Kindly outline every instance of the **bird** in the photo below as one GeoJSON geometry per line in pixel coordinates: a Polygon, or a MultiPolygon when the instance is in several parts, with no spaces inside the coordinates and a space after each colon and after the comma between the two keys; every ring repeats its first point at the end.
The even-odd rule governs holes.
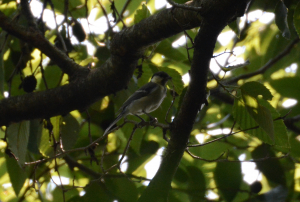
{"type": "Polygon", "coordinates": [[[151,121],[156,119],[148,113],[155,111],[159,107],[166,96],[166,90],[167,92],[166,84],[168,80],[173,79],[166,72],[161,71],[153,74],[153,75],[149,83],[146,84],[139,89],[134,92],[123,104],[119,110],[119,114],[115,119],[108,127],[105,131],[103,135],[106,135],[110,130],[120,119],[129,115],[134,115],[143,121],[145,120],[138,115],[145,114],[150,117],[151,121]]]}

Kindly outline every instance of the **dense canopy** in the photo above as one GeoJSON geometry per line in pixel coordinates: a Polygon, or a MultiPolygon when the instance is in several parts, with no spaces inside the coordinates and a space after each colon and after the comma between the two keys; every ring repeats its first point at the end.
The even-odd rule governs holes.
{"type": "Polygon", "coordinates": [[[105,202],[162,201],[178,202],[215,201],[296,201],[300,200],[300,89],[300,47],[299,43],[300,29],[300,3],[296,0],[196,0],[188,2],[184,0],[148,0],[30,0],[1,0],[0,8],[0,201],[101,201],[105,202]],[[116,116],[119,109],[129,96],[149,81],[154,73],[162,70],[173,78],[167,84],[167,96],[159,108],[151,114],[158,122],[150,121],[148,116],[142,115],[146,123],[133,115],[119,121],[110,134],[102,134],[116,116]]]}

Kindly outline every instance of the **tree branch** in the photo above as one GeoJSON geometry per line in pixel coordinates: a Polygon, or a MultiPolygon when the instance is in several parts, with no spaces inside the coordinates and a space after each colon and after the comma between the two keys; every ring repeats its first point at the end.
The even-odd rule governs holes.
{"type": "Polygon", "coordinates": [[[191,130],[197,114],[200,109],[201,104],[205,102],[206,98],[206,90],[207,76],[209,68],[209,64],[212,57],[215,44],[218,36],[222,29],[238,15],[243,15],[248,2],[247,0],[214,1],[206,0],[201,1],[203,10],[201,13],[203,17],[201,28],[194,41],[194,54],[190,74],[191,79],[178,114],[171,126],[171,137],[164,157],[157,173],[138,201],[140,202],[153,201],[167,201],[167,197],[171,186],[171,182],[176,171],[179,163],[186,148],[191,130]]]}
{"type": "Polygon", "coordinates": [[[167,0],[168,4],[169,3],[176,8],[186,9],[188,10],[200,12],[202,8],[200,7],[196,7],[190,6],[186,4],[181,4],[175,3],[175,2],[171,0],[167,0]]]}
{"type": "Polygon", "coordinates": [[[273,58],[267,62],[264,66],[257,70],[253,72],[246,74],[241,75],[230,79],[225,82],[230,84],[233,83],[234,83],[240,80],[241,79],[246,79],[259,74],[262,74],[270,68],[277,62],[285,56],[289,54],[290,50],[291,51],[295,44],[299,42],[300,40],[298,36],[297,38],[292,41],[283,51],[274,58],[273,58]]]}
{"type": "MultiPolygon", "coordinates": [[[[56,48],[37,31],[31,29],[27,30],[23,27],[14,23],[2,13],[0,11],[0,27],[10,34],[15,36],[35,47],[39,49],[61,67],[66,73],[79,75],[76,82],[71,82],[67,85],[41,92],[37,92],[5,99],[0,101],[0,125],[6,125],[12,122],[40,118],[47,118],[58,115],[67,113],[76,109],[84,109],[97,100],[105,96],[116,92],[125,88],[132,75],[137,65],[138,59],[144,55],[144,50],[150,45],[183,31],[180,25],[175,21],[173,15],[187,29],[191,29],[200,25],[201,19],[195,12],[179,9],[172,11],[172,9],[167,9],[152,16],[129,28],[124,29],[115,35],[111,43],[111,56],[102,67],[91,70],[84,69],[69,58],[61,51],[56,48]]],[[[200,4],[196,2],[191,5],[196,5],[200,4]]]]}
{"type": "Polygon", "coordinates": [[[68,74],[71,78],[77,75],[86,75],[88,72],[88,70],[75,63],[74,61],[48,41],[42,34],[40,31],[33,28],[26,29],[26,28],[17,24],[7,17],[0,11],[0,27],[7,32],[12,35],[28,43],[34,47],[37,48],[46,55],[60,67],[64,73],[68,74]]]}

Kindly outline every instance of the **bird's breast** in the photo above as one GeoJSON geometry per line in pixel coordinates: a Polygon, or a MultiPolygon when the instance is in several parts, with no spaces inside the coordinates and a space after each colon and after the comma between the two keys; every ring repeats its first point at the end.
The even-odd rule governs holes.
{"type": "Polygon", "coordinates": [[[132,105],[130,112],[131,114],[135,114],[140,115],[144,114],[143,111],[144,111],[147,113],[149,113],[157,109],[160,105],[166,96],[166,87],[159,85],[157,89],[150,93],[149,95],[142,98],[133,102],[132,105]]]}

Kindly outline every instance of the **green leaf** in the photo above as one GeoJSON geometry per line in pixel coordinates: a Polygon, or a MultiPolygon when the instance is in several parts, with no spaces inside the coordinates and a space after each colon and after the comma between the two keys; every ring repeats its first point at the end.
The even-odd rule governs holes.
{"type": "MultiPolygon", "coordinates": [[[[285,174],[282,166],[278,159],[268,159],[270,160],[256,162],[257,168],[271,181],[282,185],[285,186],[286,184],[285,174]]],[[[255,149],[251,154],[253,158],[254,159],[258,159],[268,157],[276,157],[274,153],[271,149],[269,145],[267,145],[263,144],[255,148],[255,149]]]]}
{"type": "MultiPolygon", "coordinates": [[[[180,202],[189,201],[188,195],[185,193],[175,190],[171,189],[168,197],[168,201],[173,202],[180,202]]],[[[163,200],[159,200],[161,201],[157,201],[159,202],[163,202],[163,200]]],[[[149,201],[154,201],[150,199],[149,201]]]]}
{"type": "Polygon", "coordinates": [[[280,96],[291,98],[300,99],[300,87],[299,89],[300,83],[300,77],[296,76],[298,77],[287,77],[270,81],[270,85],[279,93],[282,95],[280,96]]]}
{"type": "Polygon", "coordinates": [[[151,14],[150,15],[150,10],[148,8],[145,4],[142,4],[142,8],[136,11],[136,12],[134,16],[134,23],[136,24],[140,22],[142,20],[150,16],[151,14]]]}
{"type": "MultiPolygon", "coordinates": [[[[273,122],[274,126],[274,143],[268,134],[261,128],[253,129],[245,131],[246,132],[250,134],[255,136],[264,142],[268,144],[274,144],[281,147],[289,147],[289,143],[286,129],[285,125],[282,120],[277,120],[273,122]]],[[[244,102],[236,99],[234,103],[233,112],[233,116],[236,121],[240,126],[242,130],[244,130],[252,128],[258,126],[257,122],[254,119],[249,113],[246,107],[244,102]]],[[[280,115],[266,100],[262,99],[258,99],[258,104],[266,108],[271,112],[272,118],[273,119],[280,117],[280,115]]]]}
{"type": "MultiPolygon", "coordinates": [[[[82,0],[73,0],[69,2],[68,3],[68,8],[71,13],[71,15],[72,17],[77,19],[78,18],[82,18],[86,17],[86,9],[91,10],[92,8],[85,7],[88,5],[88,4],[84,6],[83,7],[84,3],[82,0]]],[[[53,5],[54,3],[54,7],[55,9],[57,14],[63,14],[64,12],[65,11],[63,5],[62,7],[62,2],[59,0],[52,0],[53,5]]],[[[47,8],[50,9],[51,9],[50,5],[48,4],[47,8]]]]}
{"type": "MultiPolygon", "coordinates": [[[[169,38],[160,42],[158,46],[156,47],[155,52],[158,53],[162,54],[166,58],[171,60],[180,61],[184,61],[187,59],[186,50],[186,49],[182,47],[174,48],[172,47],[172,43],[176,40],[172,40],[169,38]],[[184,52],[181,51],[183,50],[184,52]]],[[[177,39],[179,38],[175,38],[177,39]]]]}
{"type": "Polygon", "coordinates": [[[239,39],[240,37],[240,28],[239,27],[240,17],[237,17],[236,20],[235,20],[228,25],[237,36],[239,39]]]}
{"type": "Polygon", "coordinates": [[[159,144],[157,142],[153,141],[142,141],[141,145],[140,146],[140,151],[138,152],[137,153],[134,149],[134,152],[130,152],[127,154],[129,163],[128,167],[126,171],[128,173],[138,172],[137,169],[144,168],[145,164],[151,160],[152,158],[156,156],[156,152],[159,148],[159,144]]]}
{"type": "MultiPolygon", "coordinates": [[[[53,147],[54,143],[53,140],[52,135],[49,134],[49,130],[43,126],[41,138],[38,142],[39,142],[39,150],[44,156],[48,157],[55,154],[54,153],[53,147]]],[[[61,116],[58,116],[50,118],[51,123],[53,126],[53,128],[52,132],[55,139],[55,141],[59,141],[60,129],[61,116]]]]}
{"type": "Polygon", "coordinates": [[[110,53],[111,55],[109,48],[108,50],[107,46],[100,46],[98,47],[97,47],[95,55],[98,59],[98,63],[101,64],[105,62],[110,56],[110,53]]]}
{"type": "Polygon", "coordinates": [[[282,36],[288,39],[289,39],[291,34],[289,29],[287,20],[288,10],[283,1],[281,0],[277,3],[275,10],[275,22],[277,26],[282,33],[282,36]]]}
{"type": "Polygon", "coordinates": [[[271,100],[273,96],[272,95],[268,89],[262,84],[258,82],[248,82],[241,86],[241,90],[243,101],[247,110],[250,115],[261,128],[265,131],[267,135],[269,135],[273,142],[274,142],[274,128],[272,116],[270,111],[265,107],[260,105],[257,100],[259,95],[262,95],[263,99],[267,100],[271,100]]]}
{"type": "MultiPolygon", "coordinates": [[[[145,128],[141,128],[141,129],[136,130],[134,135],[133,138],[130,143],[130,146],[138,155],[140,150],[142,140],[143,140],[145,132],[145,128]]],[[[122,131],[127,140],[128,140],[131,134],[133,129],[133,125],[126,124],[123,128],[122,126],[122,131]]],[[[138,121],[140,121],[139,119],[138,121]]]]}
{"type": "Polygon", "coordinates": [[[245,106],[247,110],[250,115],[261,128],[268,134],[274,143],[274,129],[273,120],[271,114],[271,113],[268,109],[263,106],[260,105],[256,99],[247,95],[242,95],[245,106]]]}
{"type": "Polygon", "coordinates": [[[30,120],[30,131],[28,145],[27,147],[29,151],[30,151],[37,154],[39,153],[38,144],[38,140],[42,139],[41,138],[43,125],[41,121],[37,119],[33,120],[30,120]]]}
{"type": "MultiPolygon", "coordinates": [[[[183,183],[186,184],[189,179],[189,177],[187,173],[183,168],[179,167],[178,168],[174,176],[173,180],[175,181],[175,180],[179,182],[179,183],[183,183]]],[[[176,184],[178,184],[177,182],[176,184]]]]}
{"type": "MultiPolygon", "coordinates": [[[[46,82],[49,89],[57,87],[59,85],[60,77],[56,75],[61,75],[62,73],[62,72],[59,67],[55,65],[56,66],[47,66],[44,72],[46,82]]],[[[41,92],[41,90],[46,90],[46,87],[44,82],[41,78],[39,85],[38,84],[38,88],[41,92]]]]}
{"type": "Polygon", "coordinates": [[[214,172],[214,178],[217,186],[219,190],[220,194],[225,200],[226,201],[231,201],[234,199],[240,188],[242,180],[241,168],[241,164],[239,163],[225,162],[218,162],[216,168],[214,172]]]}
{"type": "Polygon", "coordinates": [[[124,178],[114,178],[116,179],[111,178],[110,179],[106,179],[105,184],[108,190],[109,190],[117,196],[118,200],[119,201],[130,202],[137,201],[138,197],[138,194],[137,189],[133,181],[129,181],[128,179],[124,178]]]}
{"type": "MultiPolygon", "coordinates": [[[[65,197],[61,188],[62,187],[56,186],[52,193],[53,197],[55,200],[56,201],[70,201],[68,200],[74,197],[79,195],[79,193],[78,189],[73,189],[75,188],[69,185],[64,185],[64,188],[68,190],[67,193],[66,195],[65,193],[65,197]]],[[[72,200],[72,202],[76,202],[74,201],[72,200]]]]}
{"type": "Polygon", "coordinates": [[[300,3],[299,1],[294,12],[293,20],[294,26],[298,34],[299,37],[300,35],[300,3]]]}
{"type": "MultiPolygon", "coordinates": [[[[0,99],[4,98],[3,97],[4,89],[5,73],[3,62],[3,52],[5,51],[2,51],[0,55],[1,59],[0,57],[0,65],[1,63],[0,68],[0,99]]],[[[3,38],[4,33],[2,33],[4,32],[0,33],[0,42],[3,43],[4,36],[3,38]]]]}
{"type": "Polygon", "coordinates": [[[93,182],[92,182],[89,184],[90,185],[85,187],[86,194],[82,197],[81,201],[88,202],[99,202],[99,199],[101,199],[101,201],[112,201],[116,198],[114,198],[112,193],[109,191],[107,189],[103,183],[93,182]]]}
{"type": "Polygon", "coordinates": [[[265,100],[272,100],[273,96],[267,88],[262,84],[258,82],[252,81],[253,82],[248,82],[244,84],[240,87],[243,95],[248,95],[254,98],[256,98],[260,95],[262,95],[265,100]]]}
{"type": "Polygon", "coordinates": [[[72,115],[68,114],[68,115],[63,117],[61,123],[61,128],[60,126],[61,131],[63,147],[65,150],[72,149],[74,146],[79,136],[79,133],[80,127],[78,122],[72,115]]]}
{"type": "Polygon", "coordinates": [[[174,85],[176,93],[180,95],[181,94],[184,87],[184,84],[182,80],[182,76],[179,73],[179,72],[173,69],[164,67],[165,68],[161,68],[161,70],[165,72],[170,76],[172,77],[172,80],[167,83],[170,89],[173,89],[172,82],[174,85]]]}
{"type": "Polygon", "coordinates": [[[5,155],[6,163],[7,170],[9,175],[10,181],[12,184],[12,186],[17,197],[20,191],[23,186],[26,179],[27,178],[25,170],[21,169],[21,168],[18,163],[14,158],[11,158],[7,155],[5,155]]]}
{"type": "Polygon", "coordinates": [[[198,168],[194,166],[189,166],[187,167],[186,168],[189,175],[188,188],[188,189],[190,193],[189,196],[190,202],[197,202],[205,199],[206,185],[205,178],[203,172],[198,168]]]}
{"type": "MultiPolygon", "coordinates": [[[[209,144],[196,148],[194,147],[190,148],[190,151],[194,154],[202,158],[209,160],[213,160],[219,158],[222,153],[230,148],[231,147],[227,144],[223,142],[218,141],[211,144],[209,144]]],[[[211,139],[206,140],[209,141],[213,139],[211,139]]]]}
{"type": "Polygon", "coordinates": [[[29,128],[30,122],[28,121],[22,121],[22,122],[11,124],[7,129],[7,137],[9,145],[9,147],[13,154],[18,158],[18,162],[20,166],[24,165],[25,161],[29,136],[29,128]]]}

